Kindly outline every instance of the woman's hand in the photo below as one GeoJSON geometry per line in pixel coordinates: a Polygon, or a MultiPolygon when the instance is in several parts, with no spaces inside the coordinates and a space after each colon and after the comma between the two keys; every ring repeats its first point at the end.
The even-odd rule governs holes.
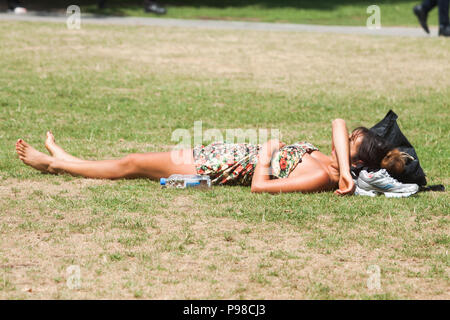
{"type": "Polygon", "coordinates": [[[353,194],[356,187],[356,186],[352,178],[350,173],[342,175],[341,175],[339,179],[339,189],[337,189],[334,193],[338,195],[349,195],[353,194]]]}

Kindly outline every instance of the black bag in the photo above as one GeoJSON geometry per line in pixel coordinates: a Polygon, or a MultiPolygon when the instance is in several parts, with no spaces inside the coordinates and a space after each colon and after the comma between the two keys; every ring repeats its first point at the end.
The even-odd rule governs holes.
{"type": "Polygon", "coordinates": [[[409,160],[406,164],[404,172],[398,176],[392,176],[402,183],[414,183],[423,186],[427,184],[424,171],[421,167],[416,153],[414,148],[403,134],[400,129],[396,121],[398,117],[391,109],[382,120],[370,129],[372,131],[390,143],[394,148],[398,148],[400,151],[405,152],[412,156],[415,160],[409,160]]]}

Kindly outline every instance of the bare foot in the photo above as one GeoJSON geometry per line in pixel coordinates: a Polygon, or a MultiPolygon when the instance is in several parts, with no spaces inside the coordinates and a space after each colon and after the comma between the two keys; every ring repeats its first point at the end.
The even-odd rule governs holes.
{"type": "Polygon", "coordinates": [[[56,144],[55,139],[52,133],[53,132],[48,131],[46,135],[47,135],[46,141],[45,142],[45,146],[46,148],[52,156],[58,159],[67,161],[78,162],[82,161],[82,160],[73,156],[69,154],[65,151],[58,145],[56,144]]]}
{"type": "Polygon", "coordinates": [[[16,143],[16,151],[19,156],[19,159],[25,163],[25,164],[30,166],[40,171],[45,172],[49,172],[48,169],[54,158],[51,157],[43,153],[36,150],[23,140],[19,139],[16,143]]]}

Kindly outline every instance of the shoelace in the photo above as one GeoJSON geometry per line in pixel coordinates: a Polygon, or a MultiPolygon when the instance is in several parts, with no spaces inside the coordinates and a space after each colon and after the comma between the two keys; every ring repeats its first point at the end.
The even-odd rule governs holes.
{"type": "Polygon", "coordinates": [[[387,169],[381,169],[380,171],[384,177],[388,180],[389,183],[397,184],[401,183],[399,181],[389,175],[389,173],[385,170],[387,169]]]}

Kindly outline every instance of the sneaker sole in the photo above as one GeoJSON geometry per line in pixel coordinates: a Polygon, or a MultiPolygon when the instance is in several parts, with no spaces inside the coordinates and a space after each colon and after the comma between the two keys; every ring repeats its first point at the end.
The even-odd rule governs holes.
{"type": "Polygon", "coordinates": [[[374,190],[367,191],[363,189],[359,188],[357,188],[354,194],[359,196],[363,196],[376,197],[378,193],[374,190]]]}
{"type": "Polygon", "coordinates": [[[410,192],[406,192],[402,193],[398,192],[385,192],[374,190],[365,190],[361,188],[357,188],[359,189],[355,191],[355,195],[367,196],[374,197],[378,195],[379,194],[383,194],[388,198],[401,198],[408,197],[412,195],[417,193],[419,191],[410,192]]]}
{"type": "Polygon", "coordinates": [[[390,192],[384,192],[384,193],[387,198],[397,198],[408,197],[412,195],[417,193],[417,191],[415,192],[400,193],[390,192]]]}

